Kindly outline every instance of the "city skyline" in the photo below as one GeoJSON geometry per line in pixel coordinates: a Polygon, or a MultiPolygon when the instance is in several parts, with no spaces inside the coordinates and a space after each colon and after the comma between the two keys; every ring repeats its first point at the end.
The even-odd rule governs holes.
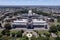
{"type": "Polygon", "coordinates": [[[51,5],[54,6],[52,5],[57,6],[55,5],[59,6],[60,4],[60,0],[0,0],[0,5],[13,5],[11,6],[16,5],[51,5]]]}

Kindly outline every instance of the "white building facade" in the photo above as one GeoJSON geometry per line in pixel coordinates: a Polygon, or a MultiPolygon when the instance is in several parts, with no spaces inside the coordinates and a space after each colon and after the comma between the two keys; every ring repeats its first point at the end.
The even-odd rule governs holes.
{"type": "MultiPolygon", "coordinates": [[[[27,16],[26,19],[24,15],[24,18],[18,20],[14,20],[12,23],[12,27],[15,28],[25,28],[29,29],[40,28],[48,29],[48,24],[46,20],[42,20],[45,18],[40,18],[39,19],[40,15],[35,15],[35,14],[34,12],[34,16],[31,10],[30,9],[27,15],[25,16],[27,16]]],[[[23,16],[22,15],[22,17],[23,17],[23,16]]]]}

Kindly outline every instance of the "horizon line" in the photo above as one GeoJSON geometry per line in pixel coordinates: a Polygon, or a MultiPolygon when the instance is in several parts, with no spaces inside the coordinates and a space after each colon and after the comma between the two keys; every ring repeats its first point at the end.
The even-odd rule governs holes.
{"type": "Polygon", "coordinates": [[[60,6],[60,5],[0,5],[1,6],[60,6]]]}

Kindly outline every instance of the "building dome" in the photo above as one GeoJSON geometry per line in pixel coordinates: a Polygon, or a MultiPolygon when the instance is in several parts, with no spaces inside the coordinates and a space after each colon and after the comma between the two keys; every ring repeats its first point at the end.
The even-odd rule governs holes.
{"type": "Polygon", "coordinates": [[[29,10],[29,13],[32,13],[32,10],[29,10]]]}
{"type": "Polygon", "coordinates": [[[28,16],[32,16],[32,10],[29,10],[28,12],[28,16]]]}

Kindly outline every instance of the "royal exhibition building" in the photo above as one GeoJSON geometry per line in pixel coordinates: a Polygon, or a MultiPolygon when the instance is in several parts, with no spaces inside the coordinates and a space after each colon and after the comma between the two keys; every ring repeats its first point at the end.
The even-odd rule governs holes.
{"type": "Polygon", "coordinates": [[[41,15],[39,15],[35,13],[32,12],[32,10],[29,10],[28,13],[22,14],[16,17],[18,18],[11,23],[12,28],[23,28],[32,29],[36,28],[37,29],[48,29],[48,25],[49,26],[47,22],[45,17],[41,15]]]}

